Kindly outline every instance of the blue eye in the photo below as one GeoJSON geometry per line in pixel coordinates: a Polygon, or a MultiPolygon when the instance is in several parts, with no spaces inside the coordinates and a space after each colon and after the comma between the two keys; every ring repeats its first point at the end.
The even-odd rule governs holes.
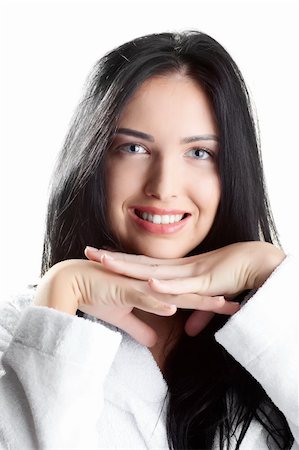
{"type": "Polygon", "coordinates": [[[195,148],[190,150],[185,154],[189,155],[188,154],[196,159],[200,160],[204,160],[209,158],[213,158],[213,156],[214,156],[212,152],[204,148],[195,148]]]}
{"type": "Polygon", "coordinates": [[[122,145],[120,149],[124,152],[134,154],[144,154],[148,152],[140,145],[138,144],[124,144],[126,145],[122,145]]]}

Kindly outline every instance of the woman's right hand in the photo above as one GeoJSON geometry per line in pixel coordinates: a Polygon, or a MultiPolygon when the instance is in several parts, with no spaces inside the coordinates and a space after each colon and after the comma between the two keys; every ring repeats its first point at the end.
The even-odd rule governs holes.
{"type": "Polygon", "coordinates": [[[43,276],[37,288],[34,300],[35,305],[51,307],[67,313],[75,314],[77,309],[118,327],[122,329],[143,345],[150,347],[156,343],[157,335],[155,331],[132,313],[133,308],[137,308],[147,312],[163,316],[172,316],[178,308],[171,304],[172,295],[166,294],[153,294],[146,281],[137,280],[110,272],[95,261],[71,259],[57,263],[43,276]]]}

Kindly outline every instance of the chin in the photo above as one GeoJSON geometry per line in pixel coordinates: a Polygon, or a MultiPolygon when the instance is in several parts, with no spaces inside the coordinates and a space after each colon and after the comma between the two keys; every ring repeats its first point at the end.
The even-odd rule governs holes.
{"type": "MultiPolygon", "coordinates": [[[[158,259],[175,259],[184,257],[185,255],[189,253],[192,249],[190,249],[166,248],[162,245],[158,246],[140,246],[132,251],[132,253],[137,254],[139,254],[147,256],[158,259]]],[[[172,246],[175,247],[175,245],[172,246]]]]}

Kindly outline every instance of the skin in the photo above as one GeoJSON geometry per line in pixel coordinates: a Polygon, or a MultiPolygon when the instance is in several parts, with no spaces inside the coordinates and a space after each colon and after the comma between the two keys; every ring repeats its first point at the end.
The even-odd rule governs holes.
{"type": "Polygon", "coordinates": [[[157,258],[177,258],[185,255],[203,241],[212,226],[220,199],[220,185],[217,167],[218,142],[212,140],[206,141],[200,140],[187,144],[180,144],[181,138],[196,135],[217,135],[217,127],[212,109],[205,93],[194,81],[181,75],[150,78],[142,85],[124,109],[119,121],[118,128],[127,128],[145,132],[153,136],[155,143],[131,136],[116,135],[107,160],[107,183],[108,203],[110,207],[110,225],[112,230],[122,243],[127,251],[157,258]],[[169,235],[156,235],[142,230],[130,217],[128,210],[133,205],[139,205],[177,209],[192,213],[187,225],[180,231],[169,235]],[[197,148],[206,148],[213,156],[203,151],[199,158],[193,150],[197,148]],[[138,144],[133,147],[135,154],[129,152],[128,144],[138,144]]]}
{"type": "Polygon", "coordinates": [[[273,271],[283,260],[286,256],[282,250],[269,243],[256,241],[235,243],[213,251],[190,257],[169,260],[152,258],[144,256],[108,252],[107,250],[99,250],[86,247],[85,254],[89,259],[100,262],[102,266],[112,272],[136,279],[147,280],[150,287],[155,294],[172,296],[164,301],[174,304],[183,310],[179,310],[173,317],[160,317],[153,314],[149,314],[139,309],[134,310],[141,319],[156,331],[158,338],[150,349],[162,372],[167,354],[184,330],[189,336],[195,336],[205,327],[216,313],[232,315],[240,309],[239,304],[224,299],[232,298],[245,290],[259,289],[273,271]],[[184,308],[195,309],[187,319],[184,313],[184,308]],[[155,278],[151,278],[154,266],[155,278]],[[174,333],[169,341],[169,334],[174,333]]]}
{"type": "MultiPolygon", "coordinates": [[[[116,135],[107,162],[107,189],[110,212],[109,218],[111,228],[128,252],[160,258],[178,258],[185,255],[203,241],[212,226],[220,199],[220,185],[217,166],[218,143],[214,140],[199,140],[186,144],[180,144],[181,138],[197,135],[218,135],[217,125],[208,97],[200,86],[192,80],[181,75],[176,74],[171,76],[154,77],[146,81],[133,96],[123,111],[118,124],[118,128],[126,128],[140,131],[153,135],[155,142],[124,135],[116,135]],[[156,235],[140,228],[131,218],[127,210],[133,205],[140,205],[183,210],[192,214],[188,223],[181,231],[168,235],[156,235]],[[193,151],[197,148],[206,148],[211,154],[204,151],[200,154],[193,151]],[[135,153],[129,153],[128,144],[138,144],[134,147],[135,153]]],[[[179,335],[183,328],[184,322],[179,314],[167,318],[154,315],[137,309],[133,313],[155,329],[160,338],[156,348],[152,348],[152,352],[160,353],[169,332],[175,328],[179,335]]]]}
{"type": "Polygon", "coordinates": [[[143,345],[148,346],[162,372],[166,355],[184,330],[191,336],[198,334],[216,313],[232,315],[238,311],[239,305],[229,299],[247,289],[258,289],[285,257],[284,253],[273,245],[262,242],[241,242],[210,252],[190,257],[184,257],[203,241],[211,228],[218,208],[221,193],[217,166],[218,142],[214,139],[181,144],[181,138],[197,135],[217,135],[218,131],[213,111],[205,92],[193,81],[180,74],[151,78],[141,85],[123,110],[117,128],[129,128],[153,135],[154,142],[119,134],[115,135],[107,159],[107,194],[110,207],[108,219],[113,232],[123,244],[125,251],[121,253],[110,252],[106,250],[85,248],[86,260],[66,260],[54,265],[44,276],[38,286],[34,301],[35,305],[51,307],[70,314],[76,314],[77,308],[124,330],[143,345]],[[153,233],[139,226],[132,218],[131,210],[133,205],[177,209],[190,213],[188,220],[181,230],[169,234],[153,233]]]}

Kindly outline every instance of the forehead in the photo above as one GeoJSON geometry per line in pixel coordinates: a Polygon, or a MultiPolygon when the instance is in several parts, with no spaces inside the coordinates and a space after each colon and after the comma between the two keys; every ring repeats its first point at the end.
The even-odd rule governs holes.
{"type": "Polygon", "coordinates": [[[209,99],[203,88],[194,80],[180,74],[165,75],[152,77],[142,83],[129,100],[121,113],[118,123],[118,127],[128,127],[133,126],[138,127],[142,130],[150,132],[149,128],[166,128],[168,125],[174,129],[178,127],[187,127],[186,132],[188,135],[188,128],[193,132],[201,131],[194,128],[199,127],[207,132],[215,132],[217,128],[216,123],[215,115],[209,99]]]}

